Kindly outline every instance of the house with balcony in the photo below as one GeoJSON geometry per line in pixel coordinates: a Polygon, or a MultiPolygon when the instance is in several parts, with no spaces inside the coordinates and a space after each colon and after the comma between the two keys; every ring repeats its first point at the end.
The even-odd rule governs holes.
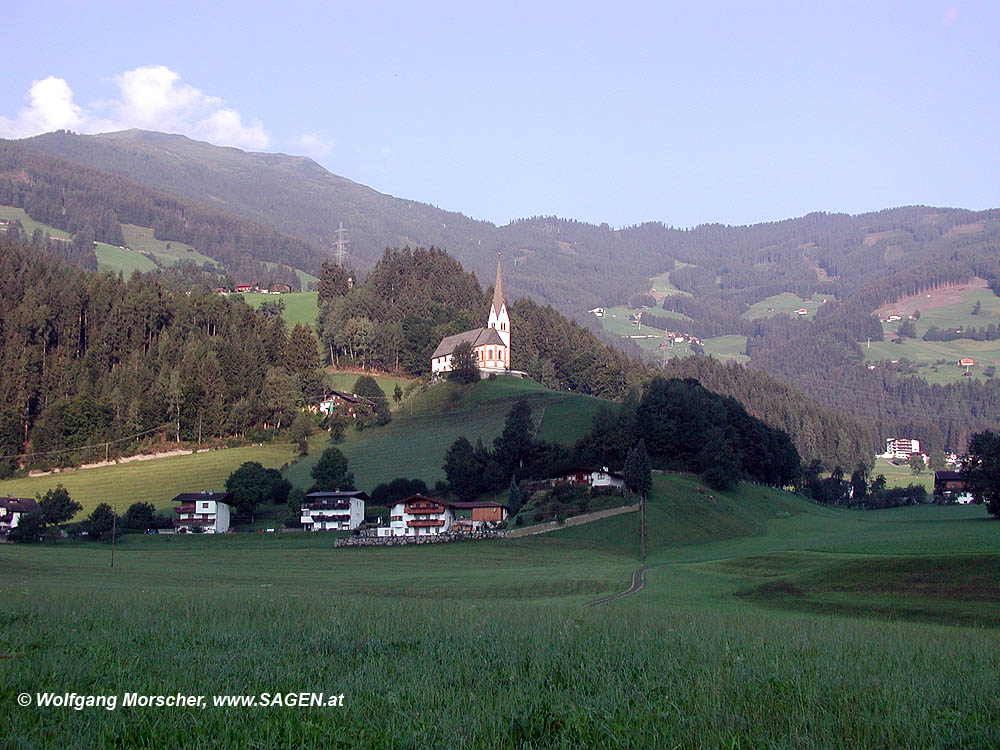
{"type": "Polygon", "coordinates": [[[13,529],[17,527],[24,516],[30,514],[40,514],[41,510],[36,500],[29,498],[17,498],[9,496],[0,498],[0,540],[5,540],[8,533],[13,529]]]}
{"type": "Polygon", "coordinates": [[[390,523],[388,527],[379,527],[377,536],[422,536],[443,534],[450,531],[455,521],[454,504],[417,494],[396,503],[390,510],[390,523]]]}
{"type": "Polygon", "coordinates": [[[198,493],[181,493],[170,502],[179,503],[175,510],[177,516],[174,520],[174,528],[176,533],[208,533],[215,534],[226,533],[230,527],[233,499],[230,493],[217,493],[203,490],[198,493]]]}
{"type": "Polygon", "coordinates": [[[301,508],[300,521],[305,529],[311,531],[326,531],[330,530],[345,531],[357,529],[364,522],[365,512],[365,504],[371,498],[363,491],[319,491],[307,494],[301,508]]]}

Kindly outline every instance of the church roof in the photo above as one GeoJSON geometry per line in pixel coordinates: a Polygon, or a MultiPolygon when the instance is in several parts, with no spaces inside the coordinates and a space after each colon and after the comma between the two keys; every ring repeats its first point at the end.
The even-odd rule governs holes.
{"type": "Polygon", "coordinates": [[[452,354],[457,345],[466,341],[470,343],[473,348],[485,345],[505,345],[496,329],[490,328],[478,328],[446,337],[440,343],[432,355],[432,359],[452,354]]]}
{"type": "Polygon", "coordinates": [[[501,308],[505,303],[505,299],[503,289],[500,258],[498,252],[498,260],[497,271],[492,304],[492,308],[499,314],[501,308]]]}

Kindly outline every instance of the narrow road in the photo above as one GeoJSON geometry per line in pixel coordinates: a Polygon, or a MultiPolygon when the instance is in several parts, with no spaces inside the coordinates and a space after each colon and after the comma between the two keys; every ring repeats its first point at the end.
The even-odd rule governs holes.
{"type": "Polygon", "coordinates": [[[625,590],[615,594],[596,600],[587,603],[583,606],[592,607],[601,606],[609,603],[629,595],[636,593],[644,588],[646,572],[649,567],[648,565],[637,569],[632,573],[631,585],[625,590]]]}

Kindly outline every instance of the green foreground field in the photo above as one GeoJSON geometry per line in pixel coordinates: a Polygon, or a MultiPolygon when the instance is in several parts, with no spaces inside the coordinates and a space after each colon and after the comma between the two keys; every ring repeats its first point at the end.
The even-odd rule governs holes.
{"type": "Polygon", "coordinates": [[[889,747],[986,748],[1000,745],[1000,712],[995,683],[1000,664],[997,545],[1000,527],[978,508],[915,508],[863,513],[822,508],[788,493],[748,486],[730,494],[711,491],[689,478],[657,475],[649,502],[649,554],[646,589],[601,608],[583,607],[586,602],[624,588],[637,561],[637,513],[524,539],[399,548],[333,549],[329,534],[234,535],[223,537],[125,537],[110,569],[108,545],[0,546],[0,669],[0,720],[17,747],[698,747],[846,748],[889,747]],[[205,708],[46,708],[35,705],[40,691],[89,695],[206,695],[205,708]],[[342,707],[216,707],[212,696],[266,693],[344,694],[342,707]],[[27,693],[31,706],[18,706],[19,694],[27,693]]]}

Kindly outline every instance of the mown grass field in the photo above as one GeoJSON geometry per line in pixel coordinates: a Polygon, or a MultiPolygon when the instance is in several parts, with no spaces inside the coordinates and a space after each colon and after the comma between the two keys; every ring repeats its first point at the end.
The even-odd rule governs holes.
{"type": "Polygon", "coordinates": [[[33,497],[61,484],[67,488],[72,498],[83,506],[80,518],[104,501],[123,513],[132,503],[140,501],[153,503],[158,509],[170,507],[169,501],[181,492],[197,492],[203,489],[223,490],[228,475],[245,461],[257,461],[266,467],[277,468],[292,460],[296,447],[290,443],[270,443],[257,446],[250,446],[124,463],[106,467],[66,470],[44,476],[0,480],[0,495],[33,497]]]}
{"type": "Polygon", "coordinates": [[[882,473],[886,478],[888,487],[906,486],[912,484],[922,485],[927,491],[929,496],[933,493],[934,477],[934,471],[927,467],[920,475],[914,475],[908,465],[897,465],[884,458],[877,458],[871,474],[872,478],[882,473]]]}
{"type": "MultiPolygon", "coordinates": [[[[623,307],[606,308],[606,314],[599,319],[604,330],[624,337],[641,336],[650,338],[639,338],[633,339],[644,351],[664,359],[687,356],[693,353],[690,346],[687,342],[680,343],[668,342],[668,347],[660,348],[665,339],[665,335],[663,330],[644,325],[636,326],[632,324],[630,317],[632,313],[641,311],[623,307]]],[[[705,353],[725,361],[732,359],[742,363],[750,360],[744,353],[746,345],[746,337],[738,335],[730,335],[702,340],[705,353]]],[[[642,312],[661,317],[666,317],[690,321],[689,317],[680,313],[655,308],[642,312]]]]}
{"type": "Polygon", "coordinates": [[[297,324],[308,324],[315,333],[318,310],[317,304],[318,292],[296,292],[278,295],[262,294],[242,294],[244,300],[252,307],[256,309],[265,301],[272,302],[279,300],[285,305],[282,316],[289,330],[297,324]]]}
{"type": "Polygon", "coordinates": [[[582,603],[623,588],[637,562],[636,513],[520,540],[399,548],[333,549],[327,534],[234,535],[225,537],[124,537],[111,570],[108,545],[0,546],[0,665],[0,719],[22,746],[459,747],[930,747],[985,748],[1000,744],[996,675],[1000,669],[996,598],[998,522],[987,520],[982,509],[926,507],[863,513],[822,508],[796,496],[753,486],[726,494],[708,490],[691,478],[657,475],[649,503],[649,567],[645,590],[602,608],[585,608],[582,603]],[[208,695],[206,708],[61,709],[17,706],[17,694],[44,692],[208,695]],[[343,707],[220,708],[211,705],[211,695],[301,692],[344,693],[343,707]]]}

